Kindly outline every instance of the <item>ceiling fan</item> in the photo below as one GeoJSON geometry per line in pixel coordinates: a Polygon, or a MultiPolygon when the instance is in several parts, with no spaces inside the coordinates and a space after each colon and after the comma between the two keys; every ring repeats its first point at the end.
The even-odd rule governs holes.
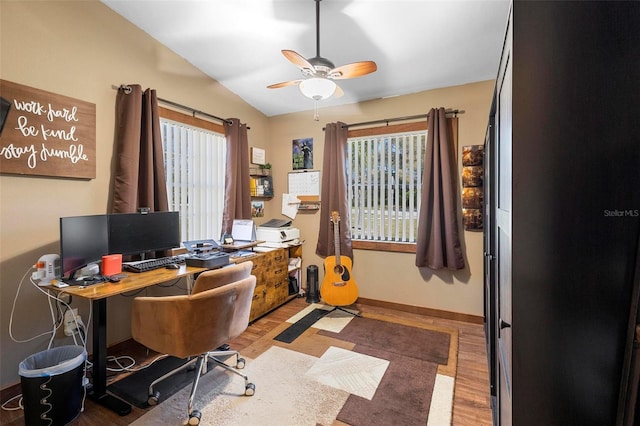
{"type": "Polygon", "coordinates": [[[308,59],[293,50],[281,50],[286,59],[287,59],[301,70],[305,78],[270,85],[266,87],[272,89],[295,85],[299,85],[300,90],[305,96],[317,101],[326,99],[334,95],[340,96],[344,93],[333,80],[348,79],[363,76],[376,71],[377,67],[376,63],[372,61],[364,61],[356,62],[336,67],[330,60],[320,56],[320,36],[319,32],[320,22],[320,0],[315,0],[316,6],[316,56],[308,59]]]}

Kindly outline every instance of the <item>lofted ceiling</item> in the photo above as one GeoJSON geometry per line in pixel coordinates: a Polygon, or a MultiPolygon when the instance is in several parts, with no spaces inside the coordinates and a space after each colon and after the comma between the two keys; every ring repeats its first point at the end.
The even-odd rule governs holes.
{"type": "MultiPolygon", "coordinates": [[[[320,4],[320,56],[329,59],[337,66],[359,61],[376,61],[378,71],[361,77],[336,81],[344,92],[343,96],[322,101],[319,106],[332,106],[413,93],[426,90],[492,79],[496,77],[509,9],[510,0],[323,0],[320,4]]],[[[306,58],[316,57],[316,4],[313,0],[100,0],[106,5],[266,115],[271,116],[314,109],[313,101],[303,96],[296,85],[268,90],[267,85],[303,78],[302,72],[282,55],[281,49],[293,50],[306,58]]]]}

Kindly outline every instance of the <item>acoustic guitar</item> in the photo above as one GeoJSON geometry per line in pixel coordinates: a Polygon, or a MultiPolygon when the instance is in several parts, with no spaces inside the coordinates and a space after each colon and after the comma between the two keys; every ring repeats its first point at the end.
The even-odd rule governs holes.
{"type": "Polygon", "coordinates": [[[333,225],[334,232],[335,256],[328,256],[324,261],[324,265],[325,275],[320,290],[321,297],[325,303],[334,306],[346,306],[355,303],[358,297],[358,287],[351,274],[352,262],[349,257],[340,255],[340,238],[339,227],[340,217],[337,211],[331,212],[331,221],[333,225]]]}

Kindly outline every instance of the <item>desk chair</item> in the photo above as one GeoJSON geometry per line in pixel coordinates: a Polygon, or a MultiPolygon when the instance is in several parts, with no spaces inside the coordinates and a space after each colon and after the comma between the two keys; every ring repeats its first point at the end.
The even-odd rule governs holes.
{"type": "MultiPolygon", "coordinates": [[[[207,271],[200,274],[194,284],[191,294],[195,294],[204,291],[222,286],[232,282],[238,281],[251,276],[251,272],[253,268],[253,261],[248,261],[243,263],[233,264],[225,267],[207,271]]],[[[219,365],[221,364],[226,365],[215,358],[212,352],[210,359],[219,365]]],[[[244,329],[237,331],[232,334],[241,334],[244,329]]],[[[218,349],[222,350],[224,346],[229,347],[226,344],[218,349]]],[[[206,369],[206,362],[204,366],[206,369]]]]}
{"type": "Polygon", "coordinates": [[[204,370],[207,358],[214,360],[217,364],[245,379],[245,395],[250,396],[254,394],[255,387],[244,374],[237,370],[244,367],[244,361],[237,351],[226,350],[222,351],[215,350],[247,329],[252,299],[257,277],[251,275],[242,279],[226,284],[187,295],[156,297],[135,297],[132,307],[132,337],[141,344],[155,351],[180,358],[191,358],[185,364],[154,381],[149,388],[149,405],[158,404],[159,394],[153,391],[153,385],[177,372],[196,364],[196,372],[188,403],[188,425],[198,425],[202,414],[192,408],[199,379],[204,370]],[[229,367],[216,356],[236,355],[236,368],[229,367]]]}
{"type": "Polygon", "coordinates": [[[247,261],[240,263],[231,265],[220,268],[207,271],[199,274],[193,286],[192,294],[198,293],[207,290],[218,287],[225,284],[243,279],[250,276],[253,268],[253,261],[247,261]]]}

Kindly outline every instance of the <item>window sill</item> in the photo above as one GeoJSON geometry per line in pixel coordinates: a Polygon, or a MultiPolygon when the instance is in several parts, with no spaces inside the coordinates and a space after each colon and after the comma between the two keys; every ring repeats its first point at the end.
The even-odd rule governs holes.
{"type": "Polygon", "coordinates": [[[352,240],[352,249],[371,250],[390,252],[411,253],[416,253],[416,243],[410,243],[386,242],[380,241],[358,240],[352,240]]]}

